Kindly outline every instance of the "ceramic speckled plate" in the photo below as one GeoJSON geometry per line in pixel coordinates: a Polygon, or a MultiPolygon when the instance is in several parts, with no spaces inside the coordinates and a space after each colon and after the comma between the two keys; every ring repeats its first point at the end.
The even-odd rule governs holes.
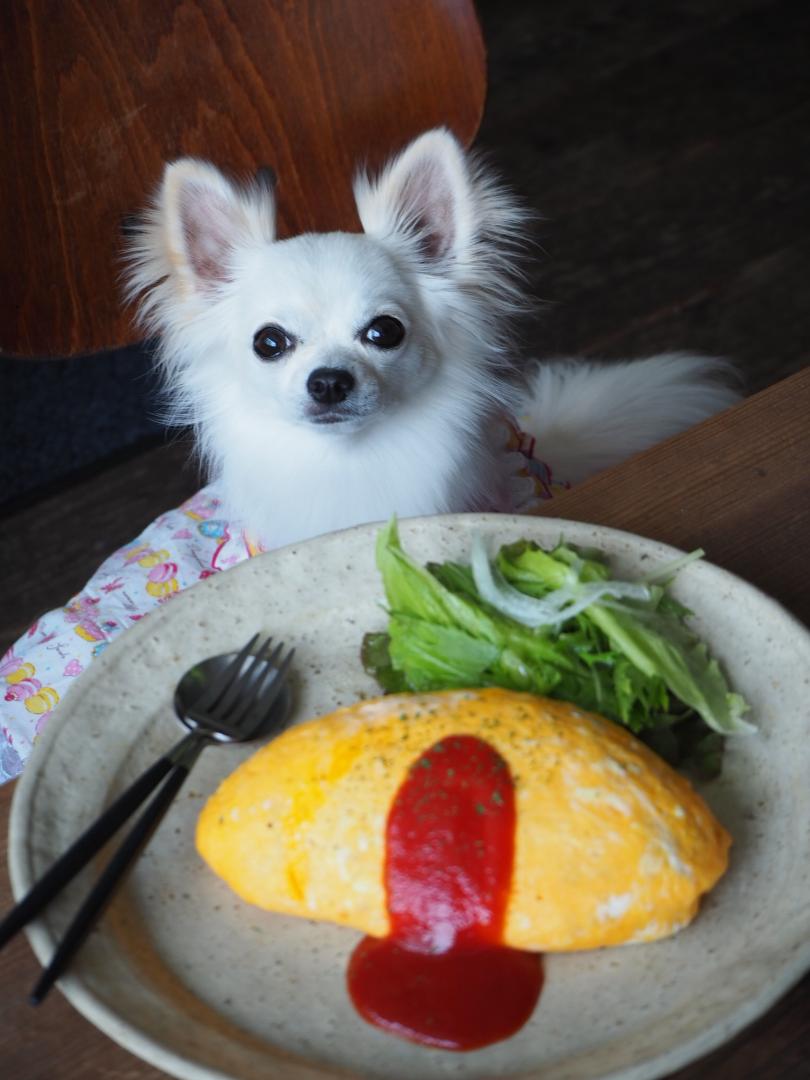
{"type": "MultiPolygon", "coordinates": [[[[265,913],[242,903],[203,866],[193,847],[197,813],[217,782],[251,751],[245,748],[209,749],[112,906],[60,985],[76,1008],[121,1045],[177,1077],[299,1080],[340,1076],[419,1078],[516,1076],[552,1080],[617,1077],[636,1080],[660,1076],[714,1048],[763,1012],[810,967],[810,741],[807,737],[810,635],[779,606],[740,580],[704,562],[680,574],[675,594],[696,612],[696,625],[750,704],[760,734],[730,741],[723,779],[707,786],[705,796],[734,837],[731,867],[691,927],[666,942],[546,958],[546,985],[534,1018],[507,1042],[465,1055],[429,1050],[386,1036],[357,1017],[345,993],[344,966],[359,935],[345,929],[265,913]]],[[[360,527],[266,555],[199,584],[127,632],[79,679],[30,759],[15,796],[11,824],[10,867],[15,896],[20,896],[89,821],[178,735],[170,706],[176,681],[193,660],[239,647],[254,630],[263,629],[297,646],[295,719],[305,719],[377,690],[361,669],[358,654],[363,631],[384,626],[379,578],[374,565],[374,527],[360,527]]],[[[617,572],[631,577],[677,554],[666,546],[612,530],[555,520],[468,515],[402,522],[405,547],[420,559],[465,556],[473,528],[502,541],[528,536],[550,546],[560,537],[607,551],[617,572]]],[[[33,948],[44,962],[99,870],[92,865],[29,930],[33,948]]]]}

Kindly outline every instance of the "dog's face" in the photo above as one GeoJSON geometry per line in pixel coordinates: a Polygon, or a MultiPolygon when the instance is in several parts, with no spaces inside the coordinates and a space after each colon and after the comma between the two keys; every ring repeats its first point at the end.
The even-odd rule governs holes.
{"type": "Polygon", "coordinates": [[[130,293],[144,295],[141,306],[147,327],[161,334],[163,364],[180,404],[179,415],[205,427],[228,412],[238,417],[229,435],[281,422],[320,439],[353,433],[418,402],[438,376],[450,410],[455,398],[466,397],[474,414],[493,389],[489,366],[503,348],[504,333],[498,323],[516,297],[507,244],[519,229],[521,213],[466,156],[450,133],[438,129],[418,138],[374,180],[361,176],[354,183],[363,234],[308,234],[281,241],[276,240],[274,197],[265,186],[237,187],[211,165],[187,158],[168,166],[156,200],[131,248],[130,293]]]}
{"type": "Polygon", "coordinates": [[[330,434],[355,431],[409,399],[430,379],[436,352],[415,282],[403,271],[383,245],[363,235],[335,234],[304,236],[255,248],[244,257],[234,277],[227,313],[230,322],[231,358],[240,365],[240,382],[247,396],[261,396],[274,416],[297,425],[310,425],[330,434]]]}

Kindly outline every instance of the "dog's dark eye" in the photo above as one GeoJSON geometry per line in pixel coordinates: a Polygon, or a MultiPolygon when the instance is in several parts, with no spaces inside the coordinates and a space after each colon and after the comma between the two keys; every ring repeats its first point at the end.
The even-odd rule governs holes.
{"type": "Polygon", "coordinates": [[[281,327],[274,325],[267,325],[258,330],[254,336],[253,343],[254,352],[263,360],[277,360],[294,346],[294,341],[281,327]]]}
{"type": "Polygon", "coordinates": [[[403,341],[405,334],[405,328],[399,320],[391,316],[381,315],[372,320],[362,333],[361,337],[363,341],[382,349],[394,349],[403,341]]]}

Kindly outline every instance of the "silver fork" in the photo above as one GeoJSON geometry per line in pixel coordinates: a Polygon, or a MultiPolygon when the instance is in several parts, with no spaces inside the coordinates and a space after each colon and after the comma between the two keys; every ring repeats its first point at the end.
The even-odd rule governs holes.
{"type": "Polygon", "coordinates": [[[215,657],[194,666],[179,682],[175,697],[175,708],[182,722],[193,730],[137,779],[57,861],[0,923],[0,947],[39,913],[83,867],[144,800],[167,778],[138,818],[77,913],[28,1000],[39,1005],[77,951],[119,883],[153,833],[184,782],[203,747],[216,742],[242,742],[277,732],[287,719],[289,700],[283,693],[294,649],[282,657],[284,646],[280,643],[269,656],[271,640],[262,644],[251,658],[251,653],[260,635],[256,634],[234,658],[215,657]]]}

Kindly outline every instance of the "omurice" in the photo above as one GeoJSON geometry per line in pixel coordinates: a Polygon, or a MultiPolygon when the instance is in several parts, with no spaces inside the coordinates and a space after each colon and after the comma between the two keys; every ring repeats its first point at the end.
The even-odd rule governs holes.
{"type": "MultiPolygon", "coordinates": [[[[204,861],[244,900],[272,911],[335,922],[381,938],[391,931],[387,876],[387,824],[398,793],[415,769],[433,770],[440,791],[452,789],[453,777],[442,776],[441,753],[446,741],[468,737],[491,748],[508,770],[514,806],[508,885],[499,932],[504,946],[541,952],[577,950],[656,940],[678,931],[694,918],[701,898],[726,871],[731,838],[693,787],[621,726],[568,704],[532,695],[492,688],[394,695],[359,702],[292,728],[254,754],[221,783],[200,814],[195,842],[204,861]]],[[[480,856],[487,859],[487,819],[496,817],[504,790],[481,782],[470,795],[473,812],[481,817],[480,856]]]]}

